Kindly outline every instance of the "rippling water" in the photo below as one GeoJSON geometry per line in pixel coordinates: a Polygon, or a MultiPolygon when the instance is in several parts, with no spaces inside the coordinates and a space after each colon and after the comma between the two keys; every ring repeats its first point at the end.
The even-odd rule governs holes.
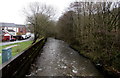
{"type": "Polygon", "coordinates": [[[87,59],[79,55],[78,52],[75,51],[68,46],[69,45],[64,42],[65,41],[57,40],[52,38],[48,38],[48,39],[44,47],[43,46],[43,50],[40,56],[36,58],[38,59],[36,61],[32,66],[31,64],[30,74],[25,76],[99,76],[97,77],[102,76],[99,72],[90,61],[90,60],[87,59]]]}

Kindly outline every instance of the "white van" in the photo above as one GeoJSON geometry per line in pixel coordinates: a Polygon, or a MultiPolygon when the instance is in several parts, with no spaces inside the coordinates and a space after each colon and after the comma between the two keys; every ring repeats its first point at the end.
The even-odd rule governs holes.
{"type": "Polygon", "coordinates": [[[24,39],[27,39],[27,35],[22,35],[23,40],[24,39]]]}
{"type": "Polygon", "coordinates": [[[31,33],[29,32],[26,33],[27,38],[31,37],[31,33]]]}

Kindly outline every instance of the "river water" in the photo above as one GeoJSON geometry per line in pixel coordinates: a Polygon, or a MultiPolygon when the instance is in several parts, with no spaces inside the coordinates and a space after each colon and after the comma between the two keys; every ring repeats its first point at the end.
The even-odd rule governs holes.
{"type": "Polygon", "coordinates": [[[79,55],[78,52],[75,51],[71,48],[70,48],[68,44],[67,44],[63,41],[52,38],[48,38],[46,43],[44,47],[43,48],[41,55],[38,55],[38,56],[34,64],[31,65],[30,72],[27,76],[26,74],[27,77],[32,76],[90,76],[99,77],[101,78],[103,76],[94,66],[90,61],[90,60],[87,59],[82,56],[79,55]]]}

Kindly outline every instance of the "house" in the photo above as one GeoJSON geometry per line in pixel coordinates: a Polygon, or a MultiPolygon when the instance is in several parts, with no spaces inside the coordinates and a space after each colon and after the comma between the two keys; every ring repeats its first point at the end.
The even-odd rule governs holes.
{"type": "Polygon", "coordinates": [[[27,30],[26,32],[26,26],[24,25],[11,23],[0,23],[0,30],[1,30],[10,34],[13,35],[13,36],[26,34],[27,30]]]}
{"type": "Polygon", "coordinates": [[[16,23],[17,30],[17,34],[22,34],[20,35],[26,34],[27,30],[26,26],[25,25],[17,24],[16,23]]]}
{"type": "Polygon", "coordinates": [[[16,36],[16,32],[15,31],[11,29],[7,29],[6,32],[13,36],[16,36]]]}

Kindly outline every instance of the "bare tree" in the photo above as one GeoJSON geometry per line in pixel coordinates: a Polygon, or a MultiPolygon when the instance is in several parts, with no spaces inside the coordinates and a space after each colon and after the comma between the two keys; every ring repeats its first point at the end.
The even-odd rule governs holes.
{"type": "Polygon", "coordinates": [[[35,36],[33,43],[35,43],[38,38],[42,36],[46,37],[46,34],[45,36],[48,26],[52,25],[51,24],[51,21],[53,16],[55,15],[53,7],[43,4],[41,4],[38,2],[33,2],[35,3],[31,3],[28,8],[24,10],[25,13],[27,18],[27,22],[33,26],[34,32],[34,38],[35,36]]]}
{"type": "Polygon", "coordinates": [[[70,44],[71,42],[72,44],[73,40],[78,43],[77,44],[73,44],[72,46],[77,49],[84,53],[86,56],[87,52],[89,57],[89,53],[90,55],[94,55],[94,54],[96,55],[91,57],[94,61],[102,63],[104,65],[110,66],[117,69],[118,70],[120,70],[120,62],[118,62],[120,59],[120,22],[120,2],[83,2],[79,1],[77,2],[73,2],[69,7],[69,11],[65,12],[58,22],[60,26],[61,30],[59,35],[61,35],[61,39],[66,40],[64,41],[69,41],[70,44]],[[71,15],[68,14],[68,12],[71,12],[71,10],[73,14],[71,15]],[[69,29],[72,29],[73,33],[69,32],[69,29]],[[72,20],[68,19],[71,18],[72,18],[72,20]],[[70,22],[72,23],[68,23],[68,21],[70,22]]]}

